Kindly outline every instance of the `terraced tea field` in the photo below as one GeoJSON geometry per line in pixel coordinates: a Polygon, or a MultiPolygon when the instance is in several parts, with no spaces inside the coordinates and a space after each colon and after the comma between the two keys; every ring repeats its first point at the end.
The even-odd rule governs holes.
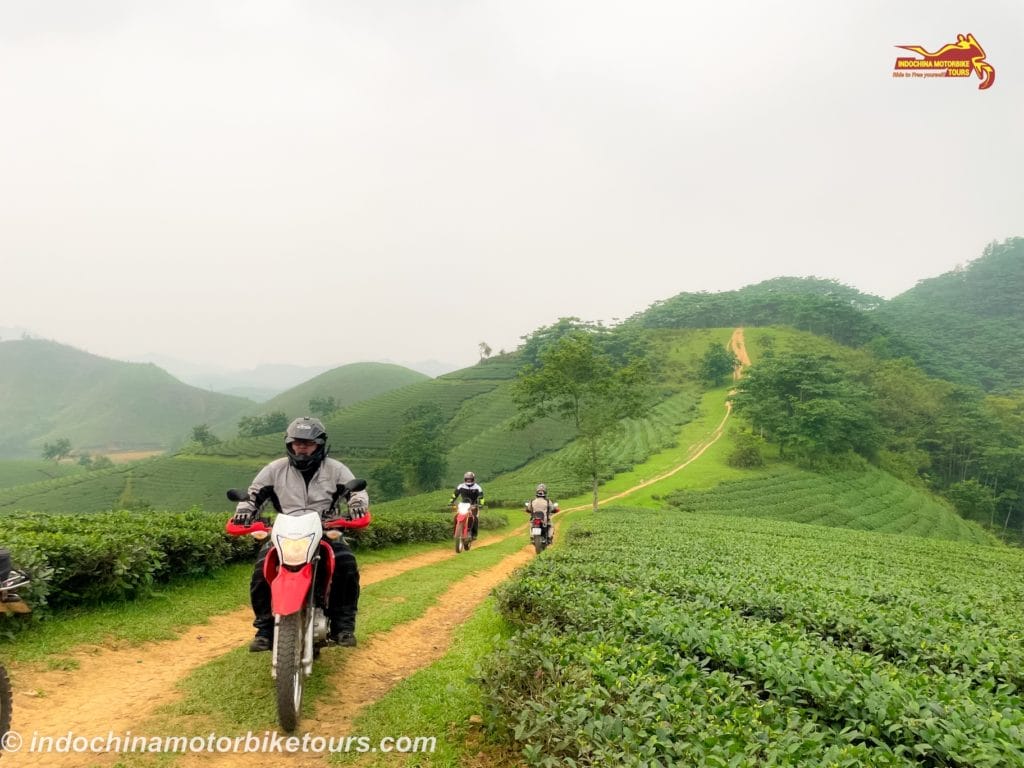
{"type": "Polygon", "coordinates": [[[532,765],[544,765],[544,757],[578,765],[675,765],[1024,766],[1024,645],[1024,553],[1014,549],[731,516],[619,507],[605,510],[573,527],[566,545],[529,564],[523,576],[499,590],[501,609],[518,630],[488,661],[483,678],[490,702],[532,765]]]}

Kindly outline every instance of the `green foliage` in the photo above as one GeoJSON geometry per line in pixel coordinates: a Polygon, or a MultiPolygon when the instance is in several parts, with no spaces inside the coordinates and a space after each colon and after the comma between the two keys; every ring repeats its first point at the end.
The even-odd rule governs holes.
{"type": "Polygon", "coordinates": [[[200,575],[233,560],[253,556],[252,542],[225,535],[223,528],[226,516],[193,509],[182,513],[161,513],[122,511],[72,517],[27,513],[9,513],[5,515],[4,536],[20,566],[29,571],[32,581],[27,597],[37,615],[87,604],[130,598],[151,593],[155,586],[175,576],[200,575]]]}
{"type": "Polygon", "coordinates": [[[423,403],[407,410],[403,415],[403,425],[390,451],[389,464],[402,470],[408,482],[407,486],[420,492],[434,490],[442,486],[447,467],[442,441],[442,434],[445,424],[444,414],[436,404],[423,403]]]}
{"type": "Polygon", "coordinates": [[[733,352],[723,345],[712,343],[708,347],[701,360],[699,375],[702,382],[710,386],[717,386],[727,379],[739,365],[739,360],[733,352]]]}
{"type": "Polygon", "coordinates": [[[208,424],[203,423],[193,427],[191,436],[191,440],[202,446],[208,446],[216,444],[221,441],[212,432],[208,424]]]}
{"type": "Polygon", "coordinates": [[[334,413],[339,408],[339,404],[333,396],[325,397],[313,397],[308,402],[310,414],[322,419],[327,417],[334,413]]]}
{"type": "Polygon", "coordinates": [[[851,371],[832,357],[801,352],[775,356],[751,367],[738,385],[734,403],[737,413],[747,416],[754,427],[779,444],[781,456],[788,454],[810,463],[830,455],[838,455],[851,450],[870,457],[874,455],[882,443],[882,435],[869,391],[857,382],[851,371]]]}
{"type": "Polygon", "coordinates": [[[1005,766],[1022,764],[1024,653],[1017,634],[1024,618],[1024,557],[1019,551],[762,521],[617,508],[602,511],[570,531],[566,545],[532,561],[517,578],[497,589],[498,606],[517,632],[482,663],[482,688],[497,732],[519,746],[528,765],[912,766],[916,765],[1005,766]]]}
{"type": "Polygon", "coordinates": [[[995,519],[996,501],[992,490],[973,479],[955,483],[949,489],[946,494],[953,503],[960,515],[967,519],[981,521],[994,528],[995,519]]]}
{"type": "Polygon", "coordinates": [[[578,461],[571,466],[576,473],[592,481],[595,509],[597,505],[597,485],[602,474],[608,467],[608,443],[612,441],[622,419],[639,415],[650,395],[651,368],[646,357],[628,357],[618,362],[613,355],[603,350],[596,331],[576,330],[564,335],[557,341],[542,349],[537,366],[526,365],[513,388],[512,397],[520,412],[520,424],[525,425],[550,416],[565,420],[574,426],[583,448],[578,461]]]}
{"type": "Polygon", "coordinates": [[[282,411],[276,411],[268,414],[255,416],[245,416],[238,421],[238,431],[239,437],[254,437],[273,434],[282,434],[286,431],[290,421],[287,415],[282,411]]]}
{"type": "MultiPolygon", "coordinates": [[[[857,345],[864,344],[879,336],[889,336],[892,332],[876,321],[870,311],[881,305],[882,300],[829,279],[780,277],[733,291],[714,293],[682,293],[672,298],[656,303],[646,310],[630,318],[630,322],[649,328],[700,328],[750,326],[785,325],[828,337],[842,344],[857,345]]],[[[899,342],[894,339],[888,343],[896,350],[901,349],[899,342]]]]}
{"type": "Polygon", "coordinates": [[[43,445],[42,456],[45,459],[57,462],[69,455],[71,451],[71,443],[69,439],[65,438],[61,438],[51,443],[46,443],[43,445]]]}
{"type": "Polygon", "coordinates": [[[1024,314],[1021,310],[1021,297],[1024,293],[1024,238],[1016,237],[986,246],[981,256],[967,265],[937,277],[920,281],[917,285],[879,308],[879,318],[901,332],[912,346],[913,355],[927,372],[954,382],[995,391],[1007,391],[1024,383],[1024,314]]]}
{"type": "Polygon", "coordinates": [[[401,466],[394,461],[390,460],[379,465],[371,471],[370,475],[372,479],[375,498],[384,501],[400,498],[404,494],[405,486],[404,472],[401,466]]]}
{"type": "Polygon", "coordinates": [[[745,469],[761,467],[765,464],[762,449],[763,439],[747,430],[733,430],[732,435],[734,448],[726,460],[730,467],[745,469]]]}

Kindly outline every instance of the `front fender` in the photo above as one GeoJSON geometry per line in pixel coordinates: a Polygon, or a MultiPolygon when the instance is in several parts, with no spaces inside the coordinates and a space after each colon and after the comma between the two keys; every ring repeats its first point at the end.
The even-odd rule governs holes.
{"type": "Polygon", "coordinates": [[[278,569],[276,574],[270,583],[271,593],[272,612],[277,615],[287,615],[299,612],[305,604],[312,582],[312,564],[306,564],[300,571],[293,571],[282,567],[278,569]]]}

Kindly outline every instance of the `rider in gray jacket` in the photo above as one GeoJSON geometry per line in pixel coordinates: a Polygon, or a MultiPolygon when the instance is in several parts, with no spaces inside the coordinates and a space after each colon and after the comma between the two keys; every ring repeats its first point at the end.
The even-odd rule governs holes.
{"type": "MultiPolygon", "coordinates": [[[[365,491],[352,493],[343,512],[337,510],[344,483],[355,477],[350,469],[339,461],[327,457],[327,436],[324,426],[318,419],[305,417],[294,420],[287,429],[285,439],[287,456],[270,462],[257,475],[248,489],[248,498],[238,503],[233,520],[236,524],[248,525],[257,517],[262,506],[269,501],[279,514],[293,514],[301,510],[315,509],[326,519],[342,514],[351,519],[364,516],[369,506],[369,497],[365,491]]],[[[358,568],[354,554],[342,539],[330,542],[335,555],[335,569],[326,611],[330,624],[330,639],[339,645],[355,646],[355,620],[360,590],[358,568]]],[[[271,650],[274,625],[269,586],[263,576],[263,564],[270,547],[269,541],[260,551],[250,583],[250,591],[256,635],[250,645],[250,651],[271,650]]]]}

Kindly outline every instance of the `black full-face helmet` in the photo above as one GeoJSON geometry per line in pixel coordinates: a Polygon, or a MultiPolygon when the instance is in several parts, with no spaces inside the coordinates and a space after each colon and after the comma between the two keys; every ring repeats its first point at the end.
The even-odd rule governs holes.
{"type": "Polygon", "coordinates": [[[475,481],[475,474],[472,472],[466,472],[464,475],[464,483],[472,485],[475,481]]]}
{"type": "Polygon", "coordinates": [[[326,448],[327,434],[323,424],[319,419],[308,417],[300,417],[291,422],[286,431],[285,440],[286,449],[290,464],[298,470],[302,471],[318,467],[326,456],[326,448]],[[314,441],[317,445],[316,451],[308,455],[298,455],[293,452],[292,444],[296,439],[314,441]]]}

